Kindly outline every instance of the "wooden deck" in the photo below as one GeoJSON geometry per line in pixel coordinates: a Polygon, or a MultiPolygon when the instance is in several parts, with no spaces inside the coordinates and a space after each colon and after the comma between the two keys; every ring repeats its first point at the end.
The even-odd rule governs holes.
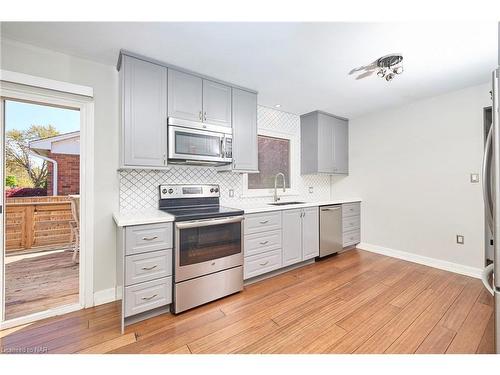
{"type": "Polygon", "coordinates": [[[59,250],[47,253],[41,253],[18,256],[12,256],[6,257],[5,274],[5,292],[6,302],[5,311],[6,319],[11,319],[56,307],[69,304],[78,303],[79,291],[79,265],[72,262],[72,251],[59,250]]]}
{"type": "Polygon", "coordinates": [[[120,303],[116,302],[50,319],[31,325],[0,331],[0,346],[5,351],[29,351],[35,348],[46,353],[175,353],[179,354],[200,353],[491,353],[493,349],[493,314],[492,299],[484,290],[479,280],[359,250],[354,250],[335,257],[247,286],[244,291],[176,316],[167,314],[128,326],[124,335],[120,334],[120,303]]]}

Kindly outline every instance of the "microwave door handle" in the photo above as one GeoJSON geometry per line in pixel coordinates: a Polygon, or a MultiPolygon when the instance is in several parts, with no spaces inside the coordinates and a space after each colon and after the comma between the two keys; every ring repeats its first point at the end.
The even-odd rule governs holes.
{"type": "Polygon", "coordinates": [[[225,135],[221,136],[220,141],[221,158],[225,158],[226,154],[225,149],[225,135]]]}

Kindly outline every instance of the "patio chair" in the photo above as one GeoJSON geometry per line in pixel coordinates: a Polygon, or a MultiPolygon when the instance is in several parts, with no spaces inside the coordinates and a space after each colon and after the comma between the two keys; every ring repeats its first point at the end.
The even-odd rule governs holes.
{"type": "Polygon", "coordinates": [[[75,262],[79,251],[80,241],[80,235],[79,231],[80,227],[80,220],[79,222],[80,214],[80,195],[68,195],[71,203],[71,210],[73,219],[69,223],[71,231],[71,235],[70,240],[73,244],[74,241],[73,254],[72,261],[75,262]]]}

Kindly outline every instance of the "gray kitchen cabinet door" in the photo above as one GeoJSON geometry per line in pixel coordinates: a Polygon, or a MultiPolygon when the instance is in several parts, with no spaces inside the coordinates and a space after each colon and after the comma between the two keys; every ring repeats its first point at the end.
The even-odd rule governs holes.
{"type": "Polygon", "coordinates": [[[333,139],[334,161],[334,173],[339,174],[348,174],[348,122],[345,120],[333,118],[333,139]]]}
{"type": "Polygon", "coordinates": [[[166,165],[167,142],[167,68],[124,55],[121,74],[122,106],[122,140],[123,144],[122,159],[124,166],[135,166],[158,167],[166,165]]]}
{"type": "Polygon", "coordinates": [[[334,173],[334,127],[333,129],[334,122],[334,118],[320,113],[318,115],[318,159],[317,164],[318,172],[323,173],[334,173]]]}
{"type": "Polygon", "coordinates": [[[209,124],[223,126],[230,128],[231,126],[231,87],[208,80],[203,79],[203,122],[209,124]]]}
{"type": "Polygon", "coordinates": [[[244,171],[258,171],[257,114],[257,95],[248,91],[232,88],[232,117],[233,139],[233,169],[244,171]]]}
{"type": "Polygon", "coordinates": [[[319,256],[319,212],[318,207],[312,207],[308,208],[303,208],[304,213],[302,219],[302,260],[307,260],[319,256]]]}
{"type": "Polygon", "coordinates": [[[302,217],[301,219],[302,209],[294,209],[290,210],[282,210],[282,237],[283,266],[286,266],[294,264],[302,260],[302,217]]]}
{"type": "Polygon", "coordinates": [[[177,118],[194,121],[202,121],[203,116],[202,105],[203,79],[199,77],[172,69],[168,69],[168,113],[169,117],[177,118]]]}

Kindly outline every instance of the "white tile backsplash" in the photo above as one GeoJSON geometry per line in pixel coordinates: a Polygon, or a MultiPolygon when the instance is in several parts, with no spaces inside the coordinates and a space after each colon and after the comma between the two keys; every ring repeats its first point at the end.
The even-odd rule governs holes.
{"type": "MultiPolygon", "coordinates": [[[[243,179],[241,174],[228,172],[218,172],[216,168],[208,167],[184,166],[172,166],[168,171],[141,170],[125,170],[119,172],[120,200],[120,210],[136,210],[156,208],[158,204],[158,185],[163,184],[219,184],[221,191],[221,203],[227,206],[235,205],[239,203],[270,202],[273,197],[242,197],[242,183],[243,179]],[[234,192],[234,197],[228,196],[231,188],[234,192]]],[[[300,176],[300,116],[261,106],[258,106],[258,129],[295,134],[298,143],[293,163],[293,179],[296,185],[295,189],[298,195],[293,197],[293,200],[326,200],[331,199],[331,191],[330,176],[316,175],[300,176]],[[308,192],[313,185],[313,193],[308,192]]]]}

